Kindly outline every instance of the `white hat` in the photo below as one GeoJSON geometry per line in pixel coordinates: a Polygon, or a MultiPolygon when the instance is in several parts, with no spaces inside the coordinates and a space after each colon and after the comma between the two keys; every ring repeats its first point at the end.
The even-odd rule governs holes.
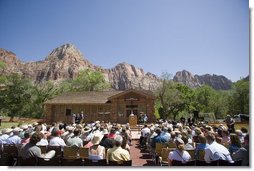
{"type": "Polygon", "coordinates": [[[84,133],[90,132],[91,131],[91,127],[87,126],[85,126],[84,131],[84,133]]]}
{"type": "Polygon", "coordinates": [[[181,138],[177,137],[175,139],[175,143],[182,144],[184,144],[184,142],[181,138]]]}
{"type": "Polygon", "coordinates": [[[39,123],[35,122],[34,121],[33,126],[37,126],[38,124],[39,123]]]}
{"type": "Polygon", "coordinates": [[[100,133],[96,133],[95,135],[94,133],[94,136],[91,142],[92,142],[93,145],[98,145],[101,141],[103,137],[104,136],[100,133]]]}
{"type": "Polygon", "coordinates": [[[123,139],[121,135],[116,135],[114,139],[116,141],[120,143],[122,143],[123,139]]]}
{"type": "Polygon", "coordinates": [[[11,133],[13,130],[14,129],[8,128],[4,129],[2,131],[3,134],[7,133],[5,134],[7,134],[11,133]]]}
{"type": "Polygon", "coordinates": [[[27,129],[28,129],[28,125],[22,125],[20,128],[24,130],[27,129]]]}
{"type": "Polygon", "coordinates": [[[20,132],[22,130],[18,127],[17,127],[13,129],[13,132],[20,132]]]}
{"type": "Polygon", "coordinates": [[[71,126],[67,126],[66,129],[66,130],[70,131],[74,131],[75,128],[71,126]]]}

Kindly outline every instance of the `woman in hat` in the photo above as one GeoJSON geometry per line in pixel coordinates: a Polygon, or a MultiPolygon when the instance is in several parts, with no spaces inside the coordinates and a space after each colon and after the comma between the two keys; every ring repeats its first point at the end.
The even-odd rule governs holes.
{"type": "Polygon", "coordinates": [[[89,149],[89,154],[88,158],[92,160],[98,160],[105,159],[105,147],[104,147],[100,145],[99,145],[103,137],[104,136],[100,133],[96,133],[93,138],[91,142],[93,144],[89,149]]]}
{"type": "Polygon", "coordinates": [[[184,163],[192,159],[191,158],[191,157],[189,153],[185,150],[184,149],[184,141],[180,138],[176,137],[178,138],[175,138],[176,148],[176,150],[170,152],[168,158],[168,165],[170,166],[172,165],[172,161],[176,160],[177,161],[182,161],[180,162],[184,163]]]}

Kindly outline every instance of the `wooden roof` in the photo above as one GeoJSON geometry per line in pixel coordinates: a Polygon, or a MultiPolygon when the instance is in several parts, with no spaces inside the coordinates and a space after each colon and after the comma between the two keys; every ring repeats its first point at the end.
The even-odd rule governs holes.
{"type": "Polygon", "coordinates": [[[122,96],[131,92],[132,92],[142,95],[146,97],[150,97],[150,98],[154,99],[156,98],[153,93],[152,91],[146,90],[128,89],[130,90],[123,91],[108,98],[110,99],[108,100],[122,96]]]}
{"type": "Polygon", "coordinates": [[[114,98],[116,98],[126,94],[132,92],[148,97],[155,99],[155,97],[151,91],[142,90],[128,89],[130,90],[122,91],[95,91],[77,92],[73,92],[65,93],[45,102],[44,104],[104,104],[108,102],[110,100],[114,98]]]}
{"type": "Polygon", "coordinates": [[[65,93],[45,102],[44,104],[102,104],[108,102],[108,98],[116,94],[118,94],[122,92],[123,91],[88,91],[84,92],[73,92],[65,93]]]}

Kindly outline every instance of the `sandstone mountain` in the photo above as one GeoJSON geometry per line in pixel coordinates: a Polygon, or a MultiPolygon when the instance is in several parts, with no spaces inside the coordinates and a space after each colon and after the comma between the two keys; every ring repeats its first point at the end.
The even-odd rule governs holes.
{"type": "MultiPolygon", "coordinates": [[[[49,80],[53,80],[57,82],[62,80],[75,78],[80,70],[89,69],[99,71],[103,74],[106,80],[111,84],[114,89],[122,90],[130,88],[139,88],[149,90],[153,90],[157,88],[160,83],[160,79],[155,75],[151,73],[145,73],[142,68],[138,68],[133,65],[124,62],[119,64],[114,67],[109,69],[105,69],[99,66],[97,66],[88,61],[82,54],[74,45],[70,44],[65,44],[55,49],[47,56],[45,60],[41,61],[31,62],[21,62],[13,52],[10,52],[0,48],[0,61],[7,63],[7,67],[1,70],[0,71],[3,74],[7,74],[13,72],[17,72],[21,73],[26,77],[31,79],[38,83],[49,80]]],[[[177,72],[173,79],[178,82],[188,85],[190,87],[194,88],[202,86],[203,84],[207,84],[211,86],[216,89],[231,89],[232,82],[223,76],[211,75],[208,74],[200,76],[196,75],[192,75],[190,72],[183,70],[184,71],[177,72]]]]}
{"type": "Polygon", "coordinates": [[[201,86],[205,84],[209,85],[215,89],[218,90],[226,90],[231,89],[232,85],[233,84],[231,80],[227,79],[226,77],[221,75],[217,75],[213,74],[214,75],[207,74],[199,76],[197,75],[193,75],[189,72],[185,70],[177,72],[173,79],[175,81],[180,82],[192,88],[200,87],[201,86]]]}

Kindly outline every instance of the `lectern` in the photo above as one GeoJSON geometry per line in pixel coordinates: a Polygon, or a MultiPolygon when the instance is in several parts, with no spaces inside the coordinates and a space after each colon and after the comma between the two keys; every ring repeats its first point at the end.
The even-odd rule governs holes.
{"type": "Polygon", "coordinates": [[[136,126],[137,124],[137,115],[131,114],[130,114],[129,118],[129,122],[130,126],[136,126]]]}

